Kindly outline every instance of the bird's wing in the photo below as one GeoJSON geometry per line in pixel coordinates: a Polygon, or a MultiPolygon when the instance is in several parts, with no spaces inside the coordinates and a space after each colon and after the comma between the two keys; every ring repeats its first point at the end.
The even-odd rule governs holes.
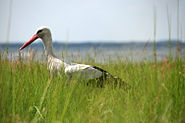
{"type": "Polygon", "coordinates": [[[81,78],[86,80],[91,79],[93,79],[101,77],[103,75],[102,71],[101,71],[97,69],[92,66],[83,64],[72,64],[65,68],[65,73],[71,76],[76,76],[76,75],[81,78]]]}
{"type": "Polygon", "coordinates": [[[69,73],[78,72],[91,68],[91,66],[90,65],[80,64],[70,64],[72,65],[68,65],[65,69],[65,73],[69,73]]]}

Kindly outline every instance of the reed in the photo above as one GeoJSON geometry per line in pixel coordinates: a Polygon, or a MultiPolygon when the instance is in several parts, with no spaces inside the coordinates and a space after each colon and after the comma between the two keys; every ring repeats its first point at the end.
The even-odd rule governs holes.
{"type": "Polygon", "coordinates": [[[179,13],[179,6],[180,2],[181,1],[177,0],[177,57],[180,58],[181,52],[181,48],[180,41],[179,36],[180,38],[179,33],[179,29],[180,31],[179,26],[180,25],[179,18],[180,16],[179,15],[180,11],[179,13]]]}
{"type": "Polygon", "coordinates": [[[8,21],[7,33],[5,34],[7,34],[6,38],[7,42],[7,47],[6,45],[8,51],[8,46],[10,38],[11,25],[12,17],[12,10],[13,0],[10,0],[9,7],[8,21]]]}
{"type": "Polygon", "coordinates": [[[154,11],[153,15],[154,13],[154,30],[153,34],[154,32],[153,36],[154,35],[153,39],[154,37],[153,44],[153,52],[154,58],[154,62],[157,63],[157,57],[156,44],[156,27],[157,29],[156,25],[157,27],[156,21],[157,23],[157,14],[156,10],[157,12],[155,5],[153,11],[154,11]]]}
{"type": "Polygon", "coordinates": [[[55,75],[51,81],[45,62],[32,61],[32,63],[27,62],[20,58],[22,60],[11,61],[0,58],[0,122],[122,122],[124,121],[129,123],[138,122],[183,122],[185,111],[185,107],[184,103],[185,97],[185,87],[183,71],[184,71],[184,62],[182,59],[169,62],[165,60],[155,63],[147,61],[138,63],[118,60],[120,62],[109,61],[110,64],[101,65],[94,62],[91,64],[99,66],[108,71],[112,74],[118,76],[130,84],[131,88],[127,91],[121,88],[110,88],[108,85],[103,88],[92,87],[85,84],[85,82],[77,78],[72,79],[71,85],[67,84],[68,80],[62,73],[61,77],[55,75]]]}
{"type": "Polygon", "coordinates": [[[171,47],[171,15],[170,17],[168,6],[167,7],[167,16],[168,26],[169,38],[169,42],[168,46],[169,50],[169,60],[171,61],[172,60],[171,47]]]}

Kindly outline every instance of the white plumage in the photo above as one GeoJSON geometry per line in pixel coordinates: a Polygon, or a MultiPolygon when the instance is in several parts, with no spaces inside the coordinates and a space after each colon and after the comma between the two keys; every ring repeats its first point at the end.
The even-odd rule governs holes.
{"type": "Polygon", "coordinates": [[[95,66],[88,65],[82,64],[68,64],[61,60],[56,57],[53,52],[52,42],[52,38],[51,33],[49,28],[44,26],[45,27],[41,27],[37,30],[35,35],[19,49],[21,50],[30,44],[38,38],[42,39],[42,41],[44,45],[45,54],[47,55],[47,67],[50,72],[57,72],[60,74],[61,72],[66,73],[64,74],[70,78],[74,76],[77,76],[81,78],[79,79],[86,80],[92,80],[97,79],[102,80],[102,79],[107,77],[112,78],[117,81],[117,80],[121,81],[121,79],[114,77],[111,75],[106,71],[102,69],[95,66]]]}
{"type": "Polygon", "coordinates": [[[59,59],[54,56],[52,56],[48,55],[47,61],[47,65],[48,69],[52,72],[58,72],[59,75],[62,71],[69,77],[72,77],[77,76],[82,79],[85,80],[89,80],[98,78],[102,76],[103,74],[102,72],[94,68],[93,67],[93,66],[82,64],[75,64],[77,63],[68,64],[59,59]]]}

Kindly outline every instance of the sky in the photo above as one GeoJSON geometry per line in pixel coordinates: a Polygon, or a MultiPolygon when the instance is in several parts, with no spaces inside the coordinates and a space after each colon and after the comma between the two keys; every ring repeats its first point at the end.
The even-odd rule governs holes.
{"type": "MultiPolygon", "coordinates": [[[[172,31],[172,39],[177,39],[177,0],[12,0],[11,24],[8,39],[7,37],[8,31],[9,9],[11,0],[0,0],[0,42],[8,42],[21,43],[27,41],[35,32],[38,27],[43,26],[47,26],[51,29],[52,35],[53,40],[57,41],[66,42],[95,42],[99,41],[104,42],[114,41],[118,42],[141,41],[153,40],[154,26],[154,8],[156,8],[156,37],[158,41],[168,39],[169,35],[167,16],[167,7],[168,5],[172,31]]],[[[185,39],[185,0],[179,0],[179,38],[183,40],[185,39]]]]}

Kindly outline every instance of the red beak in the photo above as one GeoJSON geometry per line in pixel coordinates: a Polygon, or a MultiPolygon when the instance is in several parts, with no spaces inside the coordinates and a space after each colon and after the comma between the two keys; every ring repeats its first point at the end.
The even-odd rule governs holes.
{"type": "Polygon", "coordinates": [[[31,39],[22,46],[19,50],[21,50],[28,46],[29,45],[38,38],[38,35],[36,33],[31,39]]]}

